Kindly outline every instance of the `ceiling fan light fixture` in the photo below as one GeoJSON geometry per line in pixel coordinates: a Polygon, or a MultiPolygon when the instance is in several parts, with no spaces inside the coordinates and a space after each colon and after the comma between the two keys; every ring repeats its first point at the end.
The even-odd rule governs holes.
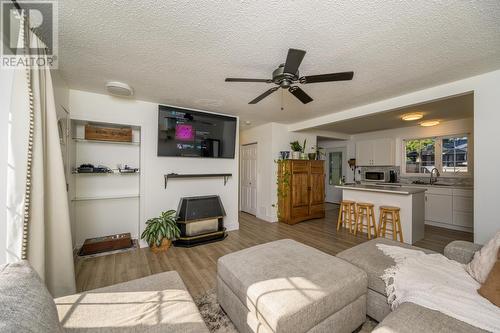
{"type": "Polygon", "coordinates": [[[420,126],[426,127],[430,127],[435,126],[440,124],[440,121],[438,120],[430,120],[426,121],[422,122],[421,121],[420,126]]]}
{"type": "Polygon", "coordinates": [[[410,113],[404,114],[401,118],[402,120],[407,121],[411,121],[418,120],[423,118],[423,114],[421,113],[416,112],[414,113],[410,113]]]}

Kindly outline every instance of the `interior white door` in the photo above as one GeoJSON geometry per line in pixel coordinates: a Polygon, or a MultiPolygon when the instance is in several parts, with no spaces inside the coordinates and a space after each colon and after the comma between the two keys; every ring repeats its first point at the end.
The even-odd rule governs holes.
{"type": "Polygon", "coordinates": [[[245,212],[256,215],[257,209],[257,144],[249,144],[241,147],[240,178],[240,209],[245,212]]]}
{"type": "Polygon", "coordinates": [[[342,190],[334,186],[339,184],[341,179],[346,176],[346,148],[335,148],[333,149],[328,149],[326,152],[325,168],[327,176],[325,179],[326,197],[326,202],[336,203],[340,203],[342,199],[342,190]]]}

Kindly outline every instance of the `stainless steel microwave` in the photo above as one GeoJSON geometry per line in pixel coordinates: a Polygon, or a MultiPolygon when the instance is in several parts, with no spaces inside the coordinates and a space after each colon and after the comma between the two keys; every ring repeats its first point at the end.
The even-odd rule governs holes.
{"type": "Polygon", "coordinates": [[[385,182],[387,181],[386,177],[386,173],[383,171],[365,171],[363,175],[363,181],[370,182],[385,182]]]}

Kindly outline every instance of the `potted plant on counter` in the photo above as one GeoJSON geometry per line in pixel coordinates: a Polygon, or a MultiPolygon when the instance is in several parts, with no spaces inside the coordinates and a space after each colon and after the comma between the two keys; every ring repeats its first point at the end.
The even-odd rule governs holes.
{"type": "Polygon", "coordinates": [[[176,223],[176,210],[169,210],[165,212],[161,212],[161,216],[149,219],[146,223],[146,227],[141,236],[149,245],[153,253],[166,252],[171,245],[172,241],[180,236],[180,230],[176,223]]]}

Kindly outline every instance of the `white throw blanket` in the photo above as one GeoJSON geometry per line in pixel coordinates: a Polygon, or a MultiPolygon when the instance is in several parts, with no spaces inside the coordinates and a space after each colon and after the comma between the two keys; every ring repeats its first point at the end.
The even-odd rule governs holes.
{"type": "Polygon", "coordinates": [[[384,274],[381,278],[385,281],[389,303],[394,311],[401,304],[405,302],[411,302],[430,309],[435,310],[484,330],[495,332],[500,332],[500,308],[478,294],[477,289],[481,286],[465,270],[465,265],[449,259],[440,254],[426,254],[422,251],[407,249],[401,247],[376,244],[381,251],[395,260],[396,265],[385,270],[384,274]]]}

